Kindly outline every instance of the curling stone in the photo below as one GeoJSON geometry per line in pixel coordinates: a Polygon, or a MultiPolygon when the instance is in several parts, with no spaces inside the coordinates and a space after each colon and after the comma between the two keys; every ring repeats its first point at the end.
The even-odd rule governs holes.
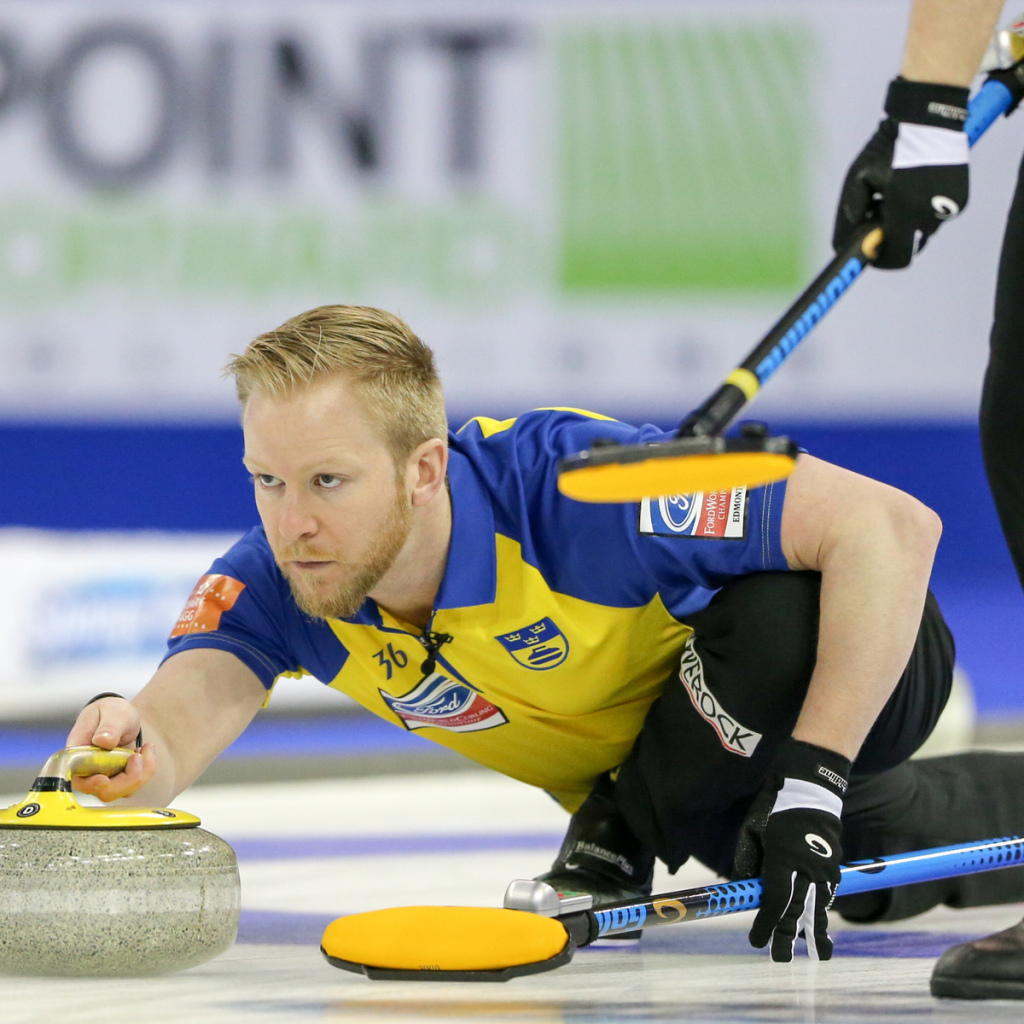
{"type": "Polygon", "coordinates": [[[235,855],[229,844],[201,828],[199,818],[178,810],[83,806],[73,797],[71,775],[117,774],[132,754],[131,750],[73,746],[50,757],[25,800],[0,812],[0,974],[56,976],[144,976],[176,971],[202,964],[230,947],[237,933],[240,904],[240,883],[235,855]]]}

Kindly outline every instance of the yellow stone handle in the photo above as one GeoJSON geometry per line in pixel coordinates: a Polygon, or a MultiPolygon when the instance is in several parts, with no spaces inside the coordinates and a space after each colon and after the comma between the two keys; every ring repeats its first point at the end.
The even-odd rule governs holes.
{"type": "Polygon", "coordinates": [[[101,774],[110,777],[122,771],[135,751],[123,748],[108,750],[93,746],[77,746],[58,751],[49,758],[39,773],[39,778],[55,778],[70,782],[71,776],[86,776],[101,774]]]}
{"type": "Polygon", "coordinates": [[[71,777],[101,774],[110,777],[123,770],[136,751],[124,748],[108,750],[92,746],[77,746],[58,751],[47,760],[28,795],[19,803],[0,811],[0,828],[89,828],[140,829],[191,828],[201,825],[199,817],[175,809],[122,806],[120,801],[110,805],[90,806],[79,804],[72,790],[71,777]]]}

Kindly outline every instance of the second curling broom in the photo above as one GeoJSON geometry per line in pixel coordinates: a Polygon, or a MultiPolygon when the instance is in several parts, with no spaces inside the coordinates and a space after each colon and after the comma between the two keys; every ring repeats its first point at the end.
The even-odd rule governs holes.
{"type": "MultiPolygon", "coordinates": [[[[794,468],[799,447],[788,437],[771,437],[761,428],[747,429],[734,439],[721,436],[726,428],[871,262],[883,237],[881,228],[867,221],[712,395],[681,423],[673,440],[640,445],[602,444],[561,461],[558,487],[567,497],[586,502],[633,502],[648,497],[761,486],[787,477],[794,468]]],[[[998,117],[1012,109],[1013,93],[1000,81],[988,80],[970,102],[964,130],[972,146],[998,117]]]]}

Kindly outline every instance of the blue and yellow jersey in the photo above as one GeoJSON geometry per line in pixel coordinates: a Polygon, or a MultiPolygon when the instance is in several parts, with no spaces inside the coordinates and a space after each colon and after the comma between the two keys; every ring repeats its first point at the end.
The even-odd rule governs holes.
{"type": "Polygon", "coordinates": [[[254,671],[269,690],[280,677],[309,674],[350,696],[376,714],[515,778],[546,789],[571,811],[585,798],[598,774],[622,762],[652,702],[675,669],[689,628],[685,623],[728,579],[756,571],[786,569],[779,534],[785,486],[646,500],[638,504],[589,504],[566,499],[556,487],[558,461],[606,436],[624,444],[663,440],[670,435],[571,410],[538,410],[504,422],[477,417],[450,438],[449,482],[454,522],[447,564],[430,628],[453,638],[439,650],[434,671],[424,677],[421,632],[368,600],[354,619],[313,620],[298,609],[261,528],[253,529],[212,565],[197,587],[169,642],[169,655],[200,646],[232,652],[254,671]]]}

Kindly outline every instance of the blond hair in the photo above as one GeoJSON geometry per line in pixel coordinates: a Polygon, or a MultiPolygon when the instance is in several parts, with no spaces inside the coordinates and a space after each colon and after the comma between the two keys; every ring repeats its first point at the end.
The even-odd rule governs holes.
{"type": "Polygon", "coordinates": [[[423,440],[447,437],[447,422],[442,391],[432,352],[399,317],[372,307],[332,305],[314,308],[255,338],[241,355],[234,355],[224,371],[235,379],[238,397],[243,406],[256,389],[278,395],[333,374],[344,374],[358,387],[370,417],[399,467],[423,440]]]}

